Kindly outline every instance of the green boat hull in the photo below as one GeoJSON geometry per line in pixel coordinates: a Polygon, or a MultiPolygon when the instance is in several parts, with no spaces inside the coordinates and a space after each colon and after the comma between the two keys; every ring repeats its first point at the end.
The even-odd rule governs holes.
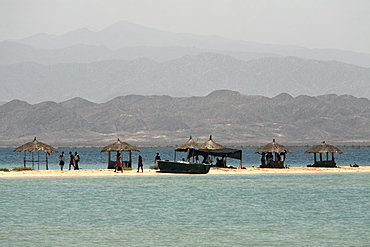
{"type": "Polygon", "coordinates": [[[160,160],[159,162],[158,160],[158,167],[160,171],[160,172],[169,173],[183,173],[202,174],[206,174],[209,172],[211,165],[204,164],[200,163],[183,162],[167,161],[160,160]]]}

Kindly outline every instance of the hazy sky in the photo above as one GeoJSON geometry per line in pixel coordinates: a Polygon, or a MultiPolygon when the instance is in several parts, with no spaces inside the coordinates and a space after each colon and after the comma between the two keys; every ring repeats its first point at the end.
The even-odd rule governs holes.
{"type": "Polygon", "coordinates": [[[99,31],[121,20],[126,20],[134,23],[167,31],[200,34],[214,34],[233,39],[275,44],[282,44],[297,45],[312,48],[333,48],[370,53],[370,0],[364,0],[130,0],[0,0],[0,40],[25,38],[37,33],[63,34],[76,29],[85,27],[92,31],[99,31]]]}

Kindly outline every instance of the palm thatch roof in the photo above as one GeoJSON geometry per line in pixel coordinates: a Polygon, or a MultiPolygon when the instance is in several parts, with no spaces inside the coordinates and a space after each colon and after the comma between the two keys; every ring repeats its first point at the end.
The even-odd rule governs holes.
{"type": "Polygon", "coordinates": [[[36,136],[32,142],[29,142],[13,150],[13,152],[22,152],[27,151],[31,152],[36,151],[43,151],[47,153],[49,155],[53,152],[58,152],[58,150],[47,144],[37,141],[36,138],[36,136]]]}
{"type": "Polygon", "coordinates": [[[340,149],[332,145],[326,144],[324,140],[321,144],[313,147],[304,152],[305,153],[343,153],[340,149]]]}
{"type": "Polygon", "coordinates": [[[190,149],[195,148],[201,148],[201,145],[197,142],[192,139],[192,136],[190,136],[189,140],[185,143],[174,149],[177,152],[186,152],[190,149]]]}
{"type": "Polygon", "coordinates": [[[100,152],[120,151],[135,151],[139,152],[141,151],[137,148],[127,143],[123,142],[120,141],[118,137],[118,140],[114,143],[103,148],[100,152]]]}
{"type": "Polygon", "coordinates": [[[214,150],[219,149],[223,149],[227,148],[217,143],[212,140],[212,136],[211,134],[209,140],[204,143],[201,145],[201,149],[209,149],[214,150]]]}
{"type": "Polygon", "coordinates": [[[266,145],[261,147],[254,152],[254,153],[269,152],[285,152],[292,153],[292,151],[285,147],[275,142],[275,139],[272,139],[274,140],[270,143],[266,145]]]}

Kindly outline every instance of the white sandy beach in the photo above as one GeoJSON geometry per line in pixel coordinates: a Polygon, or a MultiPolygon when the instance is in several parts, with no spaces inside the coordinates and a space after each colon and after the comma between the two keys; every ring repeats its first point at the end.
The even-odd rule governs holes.
{"type": "MultiPolygon", "coordinates": [[[[11,170],[8,172],[4,171],[0,171],[0,178],[29,177],[76,177],[78,176],[83,177],[114,176],[157,176],[180,175],[185,175],[200,176],[196,174],[185,174],[163,173],[157,172],[157,170],[145,169],[143,173],[138,173],[136,169],[120,172],[114,172],[113,170],[105,169],[82,169],[78,170],[37,170],[17,171],[11,170]]],[[[366,172],[370,172],[370,166],[355,167],[343,166],[344,167],[332,168],[299,167],[292,167],[285,169],[254,168],[240,169],[218,168],[212,168],[207,175],[226,175],[233,174],[237,175],[258,174],[283,174],[306,173],[341,173],[366,172]]]]}

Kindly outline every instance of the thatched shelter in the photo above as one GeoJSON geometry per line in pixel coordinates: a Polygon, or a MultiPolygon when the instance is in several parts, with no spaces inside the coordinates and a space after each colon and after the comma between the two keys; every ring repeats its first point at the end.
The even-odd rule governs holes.
{"type": "MultiPolygon", "coordinates": [[[[214,158],[214,155],[209,152],[207,152],[207,150],[218,150],[225,149],[227,148],[217,143],[212,140],[212,135],[210,135],[209,140],[202,144],[201,145],[201,150],[205,151],[203,155],[203,163],[207,163],[211,164],[213,162],[211,158],[212,155],[214,158]]],[[[226,162],[225,157],[223,157],[221,162],[218,163],[218,165],[216,161],[216,166],[226,167],[226,162]],[[220,164],[221,163],[223,164],[220,164]]]]}
{"type": "Polygon", "coordinates": [[[242,165],[242,150],[233,149],[227,148],[217,143],[212,140],[212,136],[211,134],[209,140],[195,148],[191,148],[187,154],[187,159],[190,160],[190,158],[196,158],[196,162],[200,162],[210,164],[214,161],[211,158],[211,156],[216,157],[220,157],[221,159],[216,158],[218,159],[215,165],[217,167],[227,167],[226,164],[226,159],[229,158],[239,159],[240,161],[240,168],[242,165]],[[203,161],[199,160],[199,156],[203,156],[203,161]]]}
{"type": "Polygon", "coordinates": [[[227,148],[217,143],[212,140],[212,136],[211,134],[209,140],[204,143],[201,145],[201,149],[208,149],[213,150],[219,149],[223,149],[227,148]]]}
{"type": "Polygon", "coordinates": [[[185,143],[174,149],[177,152],[187,152],[189,149],[194,148],[200,148],[200,144],[192,139],[192,136],[190,136],[189,140],[185,143]]]}
{"type": "Polygon", "coordinates": [[[127,167],[132,167],[132,151],[136,151],[139,152],[141,151],[137,148],[127,143],[123,142],[122,143],[118,137],[118,140],[114,143],[103,148],[100,152],[108,152],[108,169],[114,169],[116,162],[117,164],[117,159],[115,160],[111,160],[111,152],[117,152],[116,158],[117,157],[118,157],[119,152],[125,151],[123,152],[129,152],[129,160],[127,161],[122,161],[123,164],[127,167]]]}
{"type": "Polygon", "coordinates": [[[272,142],[261,147],[254,152],[255,153],[261,154],[261,163],[260,167],[263,168],[284,168],[285,157],[286,153],[292,153],[292,151],[285,147],[277,143],[276,142],[274,138],[272,142]],[[272,153],[276,154],[273,157],[272,153]]]}
{"type": "Polygon", "coordinates": [[[188,149],[199,148],[202,146],[200,144],[192,139],[192,136],[190,136],[189,140],[185,143],[181,145],[174,149],[174,161],[176,161],[176,152],[187,152],[190,150],[188,149]]]}
{"type": "Polygon", "coordinates": [[[32,167],[34,170],[34,164],[37,163],[38,165],[38,170],[39,168],[39,163],[41,162],[45,162],[46,166],[46,170],[48,170],[48,155],[49,155],[53,152],[58,153],[58,150],[47,144],[37,141],[35,136],[33,141],[25,144],[13,150],[13,152],[24,152],[24,167],[26,167],[26,162],[30,162],[32,163],[32,167]],[[39,151],[43,151],[46,153],[45,160],[40,160],[40,158],[39,151]],[[27,152],[31,152],[31,159],[27,159],[27,152]],[[35,159],[34,154],[35,151],[37,151],[37,159],[35,159]]]}
{"type": "Polygon", "coordinates": [[[334,157],[334,153],[343,153],[340,149],[332,145],[326,144],[325,140],[321,144],[313,147],[304,152],[305,153],[313,153],[314,155],[314,164],[312,165],[308,165],[310,168],[310,166],[317,167],[336,167],[336,165],[334,157]],[[326,155],[326,160],[323,160],[322,154],[325,153],[326,155]],[[317,153],[321,154],[320,155],[320,159],[318,162],[317,157],[317,153]],[[329,153],[331,153],[331,160],[329,160],[329,153]]]}

